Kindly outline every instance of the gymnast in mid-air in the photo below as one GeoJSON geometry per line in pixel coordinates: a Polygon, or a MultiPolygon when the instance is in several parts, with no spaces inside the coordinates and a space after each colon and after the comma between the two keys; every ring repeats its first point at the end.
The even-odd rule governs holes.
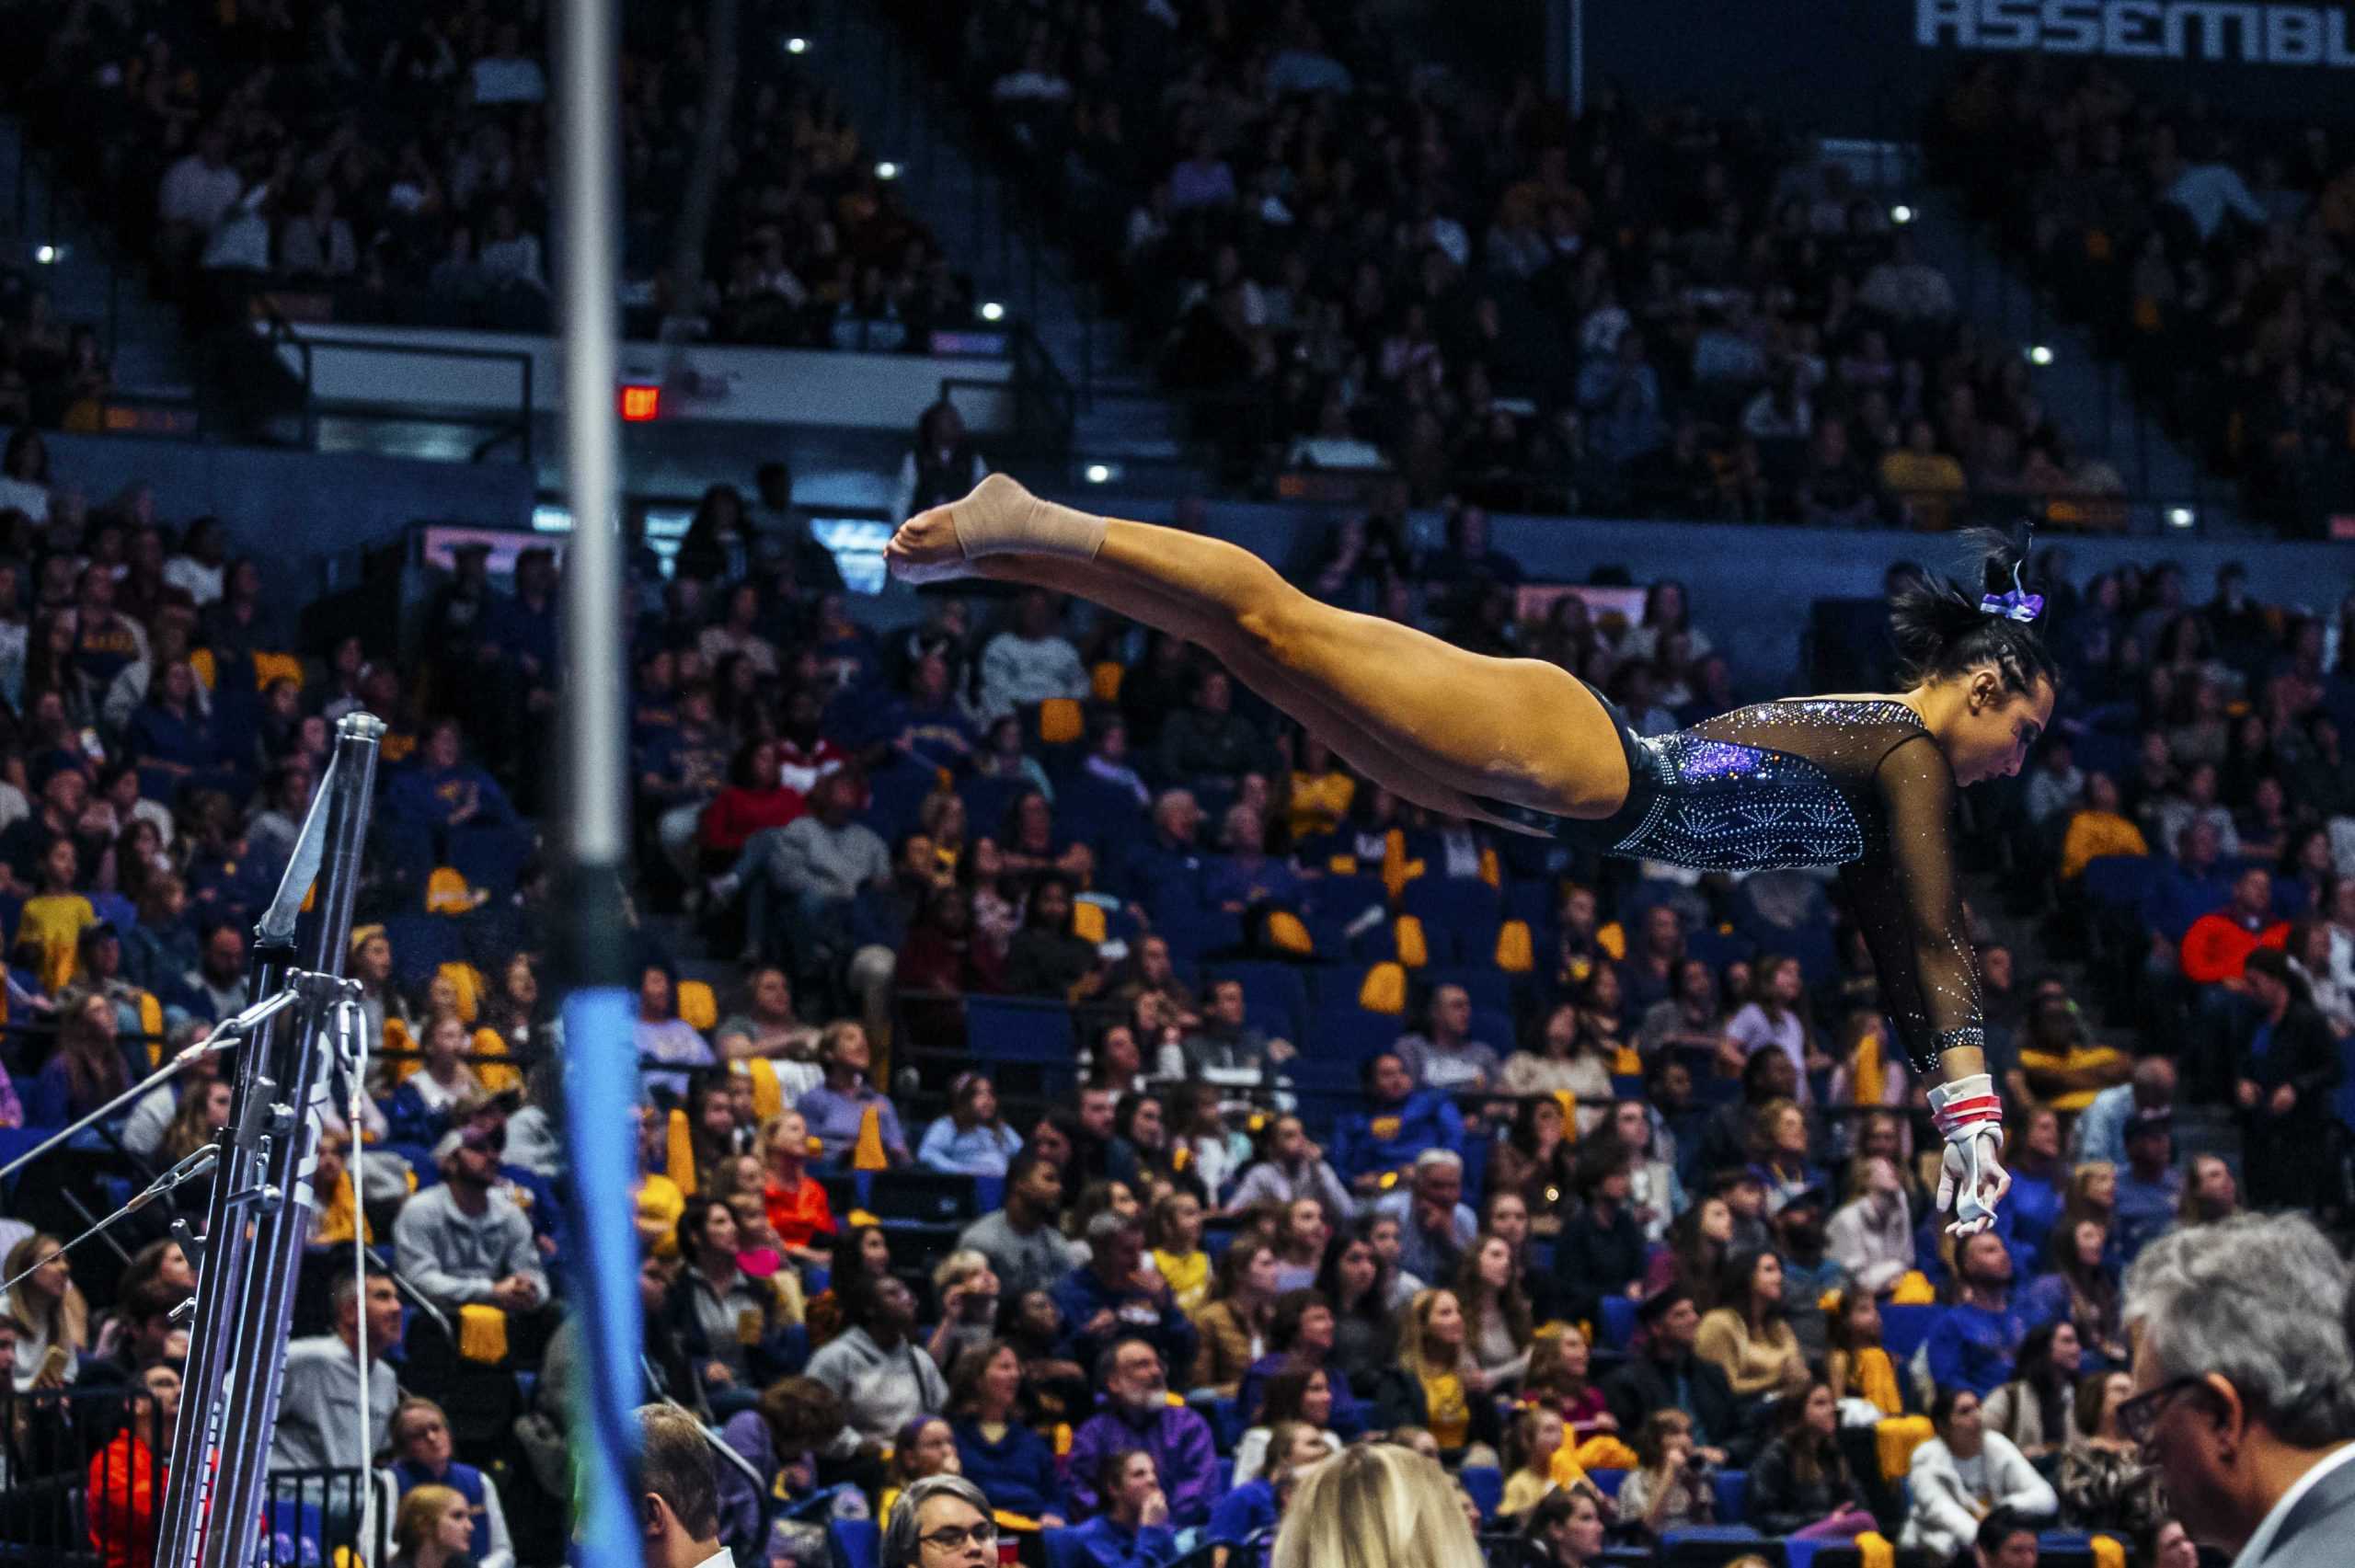
{"type": "Polygon", "coordinates": [[[1242,681],[1390,792],[1437,812],[1633,857],[1720,872],[1838,865],[1912,1068],[1930,1082],[1929,1104],[1947,1144],[1936,1201],[1959,1236],[1986,1229],[2004,1191],[2002,1104],[1986,1068],[1980,989],[1955,867],[1952,812],[1958,786],[2016,773],[2051,716],[2058,680],[2034,624],[2043,601],[2020,587],[2018,552],[1997,539],[1985,542],[1983,589],[1928,578],[1901,593],[1890,614],[1907,685],[1903,692],[1785,699],[1740,708],[1665,737],[1639,738],[1616,706],[1576,677],[1545,661],[1476,656],[1413,628],[1316,601],[1239,546],[1175,529],[1094,516],[1035,497],[1012,479],[993,475],[965,498],[903,521],[885,550],[890,569],[912,582],[973,575],[1073,594],[1202,646],[1242,681]]]}

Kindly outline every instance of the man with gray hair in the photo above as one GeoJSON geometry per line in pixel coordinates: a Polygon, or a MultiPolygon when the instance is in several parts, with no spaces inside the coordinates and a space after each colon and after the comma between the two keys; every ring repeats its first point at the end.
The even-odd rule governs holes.
{"type": "Polygon", "coordinates": [[[1431,1283],[1454,1279],[1464,1253],[1478,1232],[1477,1217],[1463,1201],[1464,1163],[1460,1155],[1445,1149],[1430,1149],[1416,1156],[1409,1185],[1380,1198],[1373,1212],[1395,1217],[1399,1222],[1400,1243],[1399,1266],[1406,1272],[1431,1283]]]}
{"type": "Polygon", "coordinates": [[[2349,1267],[2313,1221],[2302,1214],[2245,1215],[2174,1232],[2152,1242],[2127,1273],[2124,1316],[2133,1348],[2133,1395],[2117,1411],[2120,1427],[2161,1474],[2177,1516],[2196,1540],[2237,1554],[2236,1568],[2324,1568],[2347,1562],[2355,1525],[2355,1369],[2349,1359],[2349,1267]]]}
{"type": "Polygon", "coordinates": [[[885,1524],[879,1556],[879,1568],[983,1568],[996,1562],[996,1528],[990,1502],[978,1487],[959,1474],[936,1474],[914,1481],[900,1496],[885,1524]]]}

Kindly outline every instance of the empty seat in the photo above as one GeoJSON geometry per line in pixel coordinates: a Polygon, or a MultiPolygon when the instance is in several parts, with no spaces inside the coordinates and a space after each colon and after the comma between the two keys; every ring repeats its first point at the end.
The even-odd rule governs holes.
{"type": "Polygon", "coordinates": [[[1076,1052],[1070,1009],[1062,1002],[981,997],[971,997],[965,1001],[966,1044],[974,1059],[986,1060],[1069,1063],[1076,1052]]]}

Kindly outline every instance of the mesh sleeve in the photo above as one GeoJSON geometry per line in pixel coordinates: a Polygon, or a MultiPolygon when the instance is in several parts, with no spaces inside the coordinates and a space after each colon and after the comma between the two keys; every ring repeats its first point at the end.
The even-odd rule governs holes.
{"type": "Polygon", "coordinates": [[[1954,860],[1953,818],[1956,787],[1950,766],[1927,735],[1919,735],[1892,749],[1882,760],[1873,780],[1882,810],[1886,839],[1878,851],[1850,868],[1848,878],[1858,918],[1880,977],[1884,997],[1913,1070],[1935,1079],[1938,1057],[1947,1047],[1985,1046],[1980,984],[1954,860]]]}

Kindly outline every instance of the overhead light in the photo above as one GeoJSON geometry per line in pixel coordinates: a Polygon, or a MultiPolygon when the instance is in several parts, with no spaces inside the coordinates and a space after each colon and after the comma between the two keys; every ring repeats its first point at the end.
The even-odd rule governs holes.
{"type": "Polygon", "coordinates": [[[1891,223],[1901,226],[1909,223],[1913,220],[1914,212],[1911,206],[1901,203],[1893,206],[1889,212],[1891,223]]]}
{"type": "Polygon", "coordinates": [[[896,162],[886,160],[878,163],[874,167],[875,177],[888,181],[897,178],[901,171],[900,166],[896,162]]]}
{"type": "Polygon", "coordinates": [[[1098,463],[1087,465],[1084,471],[1084,476],[1088,483],[1100,485],[1107,483],[1113,477],[1113,470],[1109,465],[1098,463]]]}
{"type": "Polygon", "coordinates": [[[58,261],[60,254],[58,248],[52,245],[44,244],[36,247],[33,254],[37,263],[42,265],[51,265],[58,261]]]}
{"type": "Polygon", "coordinates": [[[979,308],[979,315],[984,321],[994,323],[1003,319],[1005,314],[1005,306],[1001,303],[994,301],[982,302],[979,308]]]}
{"type": "Polygon", "coordinates": [[[2029,362],[2040,368],[2049,366],[2053,362],[2054,355],[2052,350],[2049,346],[2039,344],[2028,348],[2026,356],[2029,362]]]}
{"type": "Polygon", "coordinates": [[[2197,523],[2197,514],[2193,508],[2179,506],[2168,508],[2165,514],[2167,523],[2173,527],[2188,529],[2197,523]]]}
{"type": "Polygon", "coordinates": [[[807,39],[800,36],[790,36],[784,40],[784,50],[789,54],[798,56],[806,53],[810,46],[807,39]]]}

